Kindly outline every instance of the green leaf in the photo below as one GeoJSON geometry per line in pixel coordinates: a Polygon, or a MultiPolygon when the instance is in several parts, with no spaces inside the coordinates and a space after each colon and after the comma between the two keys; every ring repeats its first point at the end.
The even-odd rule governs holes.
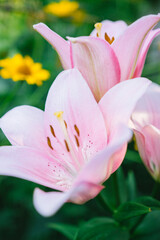
{"type": "Polygon", "coordinates": [[[149,196],[142,196],[144,197],[140,197],[136,199],[136,202],[143,204],[151,208],[153,209],[151,210],[156,209],[160,209],[160,201],[157,200],[149,196]]]}
{"type": "Polygon", "coordinates": [[[83,225],[82,226],[79,230],[76,235],[75,240],[107,240],[105,239],[115,240],[119,239],[120,240],[128,240],[129,238],[129,234],[126,228],[121,228],[118,223],[114,220],[110,218],[106,218],[102,217],[104,218],[96,218],[89,221],[83,225]]]}
{"type": "Polygon", "coordinates": [[[151,212],[151,209],[148,207],[142,204],[134,202],[128,202],[124,204],[119,207],[115,213],[114,216],[115,219],[120,222],[125,220],[128,219],[132,218],[136,216],[141,216],[139,215],[145,214],[151,212]]]}
{"type": "Polygon", "coordinates": [[[158,210],[156,210],[146,215],[144,219],[140,225],[139,223],[139,225],[135,231],[132,239],[137,240],[159,240],[160,238],[160,211],[158,210]]]}
{"type": "Polygon", "coordinates": [[[53,229],[58,231],[64,235],[70,240],[73,240],[76,233],[78,229],[76,226],[65,224],[55,223],[51,223],[50,225],[49,223],[49,227],[53,229]]]}

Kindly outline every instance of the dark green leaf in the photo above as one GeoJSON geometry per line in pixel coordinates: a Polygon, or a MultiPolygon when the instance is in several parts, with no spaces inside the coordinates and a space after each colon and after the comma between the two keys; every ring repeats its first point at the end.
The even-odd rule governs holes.
{"type": "Polygon", "coordinates": [[[118,223],[114,220],[110,218],[95,218],[88,222],[83,225],[82,226],[79,230],[75,238],[75,240],[107,240],[105,239],[115,240],[119,239],[120,240],[128,240],[129,238],[129,234],[127,230],[128,229],[121,228],[118,223]]]}
{"type": "Polygon", "coordinates": [[[160,211],[158,210],[156,210],[152,212],[148,214],[147,214],[142,222],[137,228],[135,231],[132,239],[137,240],[159,240],[160,238],[160,211]]]}
{"type": "Polygon", "coordinates": [[[149,196],[142,196],[144,197],[140,197],[136,199],[136,202],[143,204],[146,206],[150,207],[151,208],[153,209],[151,210],[156,209],[160,209],[160,201],[157,200],[149,196]]]}
{"type": "Polygon", "coordinates": [[[115,219],[120,222],[130,218],[132,218],[136,216],[139,216],[143,214],[149,213],[151,210],[150,208],[142,204],[134,202],[128,202],[124,204],[119,207],[115,213],[114,216],[115,219]]]}
{"type": "Polygon", "coordinates": [[[70,240],[73,240],[76,233],[78,229],[76,226],[66,224],[62,224],[52,223],[53,224],[49,224],[49,227],[53,229],[58,231],[64,235],[70,240]]]}

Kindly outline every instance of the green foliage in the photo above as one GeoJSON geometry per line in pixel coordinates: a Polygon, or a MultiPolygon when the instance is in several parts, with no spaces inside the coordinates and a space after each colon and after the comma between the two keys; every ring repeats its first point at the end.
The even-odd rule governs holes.
{"type": "Polygon", "coordinates": [[[74,237],[78,229],[79,228],[71,225],[65,224],[51,223],[53,224],[49,224],[49,227],[60,232],[66,236],[69,240],[72,240],[74,237]]]}
{"type": "Polygon", "coordinates": [[[107,239],[114,240],[118,239],[121,240],[128,240],[129,238],[129,234],[127,230],[127,229],[120,227],[118,223],[112,219],[110,218],[96,218],[89,221],[80,227],[79,231],[78,231],[74,240],[91,240],[89,239],[98,240],[103,240],[107,239]]]}
{"type": "Polygon", "coordinates": [[[142,204],[141,204],[134,202],[127,202],[123,204],[116,210],[116,211],[114,215],[114,217],[117,221],[121,222],[130,218],[134,218],[133,217],[145,214],[151,212],[151,208],[148,207],[142,204]]]}

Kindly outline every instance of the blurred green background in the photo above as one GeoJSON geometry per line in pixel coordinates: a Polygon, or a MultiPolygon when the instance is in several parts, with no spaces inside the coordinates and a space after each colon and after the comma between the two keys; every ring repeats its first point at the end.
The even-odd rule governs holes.
{"type": "MultiPolygon", "coordinates": [[[[44,68],[50,71],[51,77],[39,87],[35,85],[29,85],[25,82],[14,82],[10,80],[0,78],[0,117],[10,109],[16,106],[26,104],[35,106],[44,109],[44,105],[48,90],[56,76],[62,69],[61,65],[56,53],[52,48],[38,33],[33,30],[32,25],[39,22],[44,22],[51,28],[63,37],[68,36],[74,36],[89,35],[92,30],[95,23],[106,19],[115,20],[124,20],[129,24],[144,15],[160,12],[160,0],[154,0],[79,0],[80,7],[85,13],[85,17],[81,19],[77,19],[72,17],[60,18],[44,12],[43,7],[52,1],[47,0],[0,0],[0,60],[20,52],[23,56],[27,55],[31,56],[35,62],[41,62],[44,68]]],[[[50,223],[65,223],[77,226],[94,217],[110,215],[110,212],[106,213],[100,204],[98,198],[90,201],[82,206],[78,206],[73,204],[65,204],[61,210],[54,216],[50,218],[42,218],[35,210],[32,203],[32,197],[33,191],[37,184],[14,178],[0,176],[0,240],[8,240],[12,239],[23,240],[66,239],[63,235],[48,227],[50,223]]],[[[121,182],[124,186],[120,186],[122,198],[121,201],[132,200],[141,195],[150,195],[153,187],[154,182],[142,164],[138,154],[134,149],[133,143],[130,143],[128,152],[121,168],[118,172],[121,182]]],[[[144,76],[160,84],[160,38],[153,41],[147,59],[143,73],[144,76]]],[[[108,196],[110,203],[114,205],[114,195],[112,187],[113,181],[112,176],[106,183],[105,195],[108,196]]],[[[0,136],[0,145],[9,144],[1,131],[0,136]]]]}

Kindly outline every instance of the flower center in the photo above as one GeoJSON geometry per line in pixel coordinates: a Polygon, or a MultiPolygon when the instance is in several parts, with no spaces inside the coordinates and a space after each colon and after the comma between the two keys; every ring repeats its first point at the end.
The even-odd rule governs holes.
{"type": "MultiPolygon", "coordinates": [[[[78,168],[80,167],[79,161],[78,160],[74,149],[72,145],[72,141],[71,141],[69,136],[68,134],[67,125],[64,119],[63,118],[63,111],[58,111],[60,112],[55,112],[54,114],[57,118],[61,127],[62,131],[64,135],[64,141],[67,152],[69,152],[74,160],[78,168]]],[[[75,135],[75,140],[78,147],[79,147],[79,142],[77,137],[75,135]]],[[[79,132],[79,130],[77,127],[77,125],[75,130],[77,130],[77,128],[79,132]]]]}
{"type": "Polygon", "coordinates": [[[20,65],[17,70],[18,72],[19,73],[25,75],[31,75],[31,71],[29,67],[27,65],[23,64],[24,65],[20,65]]]}
{"type": "MultiPolygon", "coordinates": [[[[101,33],[102,23],[96,23],[94,26],[97,31],[97,35],[96,33],[97,37],[99,37],[101,38],[101,33]]],[[[105,31],[104,39],[111,45],[115,39],[113,35],[113,37],[111,39],[105,31]]]]}

